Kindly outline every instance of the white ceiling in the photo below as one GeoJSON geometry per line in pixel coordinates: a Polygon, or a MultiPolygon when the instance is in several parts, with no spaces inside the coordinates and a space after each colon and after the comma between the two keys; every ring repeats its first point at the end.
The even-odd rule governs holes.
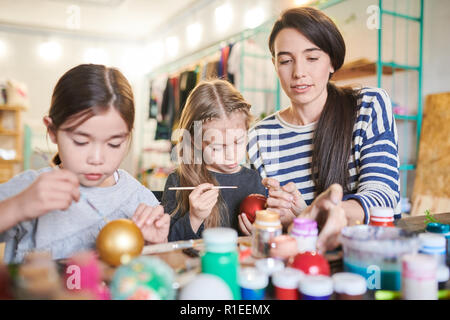
{"type": "Polygon", "coordinates": [[[67,31],[77,33],[112,37],[117,38],[140,39],[154,32],[160,26],[172,18],[181,14],[200,0],[0,0],[0,25],[8,27],[47,30],[67,31]]]}

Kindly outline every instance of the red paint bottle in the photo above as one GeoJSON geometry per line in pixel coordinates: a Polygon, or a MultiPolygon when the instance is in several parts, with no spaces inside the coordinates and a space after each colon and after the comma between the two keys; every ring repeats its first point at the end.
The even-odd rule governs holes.
{"type": "Polygon", "coordinates": [[[394,212],[392,208],[384,207],[373,207],[371,208],[370,209],[370,222],[369,224],[373,226],[386,227],[395,227],[394,222],[394,212]]]}
{"type": "Polygon", "coordinates": [[[299,270],[292,268],[288,267],[284,269],[274,273],[272,277],[272,281],[275,288],[275,295],[276,299],[281,300],[299,300],[299,285],[300,281],[304,278],[304,273],[299,270]]]}

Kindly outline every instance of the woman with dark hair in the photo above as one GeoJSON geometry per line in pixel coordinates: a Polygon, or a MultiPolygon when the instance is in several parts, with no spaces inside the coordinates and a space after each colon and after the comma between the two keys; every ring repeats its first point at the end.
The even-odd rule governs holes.
{"type": "Polygon", "coordinates": [[[284,226],[289,226],[297,215],[316,219],[321,229],[317,245],[320,252],[337,247],[340,231],[343,226],[369,222],[370,207],[389,207],[396,211],[399,203],[399,167],[397,133],[390,100],[386,92],[378,88],[366,88],[358,89],[336,86],[331,80],[333,74],[343,65],[346,47],[342,36],[333,21],[319,10],[307,7],[288,9],[274,25],[269,40],[269,46],[275,68],[283,90],[289,98],[291,105],[257,123],[250,131],[248,149],[250,160],[263,177],[263,183],[269,190],[268,207],[279,212],[284,226]]]}

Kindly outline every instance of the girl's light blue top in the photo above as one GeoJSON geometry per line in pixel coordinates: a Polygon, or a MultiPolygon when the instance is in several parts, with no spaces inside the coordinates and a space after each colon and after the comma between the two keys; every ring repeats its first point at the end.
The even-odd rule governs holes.
{"type": "MultiPolygon", "coordinates": [[[[81,198],[78,202],[74,202],[67,210],[58,210],[52,211],[38,218],[22,222],[8,230],[0,233],[0,242],[6,242],[4,258],[5,263],[21,263],[27,253],[34,250],[51,252],[53,259],[60,259],[69,257],[78,251],[94,249],[97,235],[105,224],[105,220],[92,208],[84,198],[88,199],[108,221],[123,218],[132,218],[140,202],[152,206],[160,204],[153,193],[124,170],[118,169],[119,178],[114,186],[106,187],[86,187],[80,186],[81,198]]],[[[0,184],[0,201],[20,193],[27,187],[41,174],[53,170],[49,167],[38,170],[28,170],[16,176],[4,184],[0,184]]]]}

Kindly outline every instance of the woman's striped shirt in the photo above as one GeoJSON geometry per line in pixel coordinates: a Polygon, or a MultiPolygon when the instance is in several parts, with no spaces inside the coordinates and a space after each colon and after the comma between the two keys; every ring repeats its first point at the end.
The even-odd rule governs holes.
{"type": "MultiPolygon", "coordinates": [[[[363,88],[360,92],[356,122],[354,126],[352,144],[352,152],[349,160],[350,186],[351,193],[345,194],[343,200],[356,199],[362,206],[365,213],[365,224],[369,222],[370,207],[378,206],[394,208],[395,212],[395,218],[400,218],[400,193],[399,172],[398,137],[390,99],[385,90],[377,88],[363,88]]],[[[313,147],[312,141],[317,122],[302,126],[291,125],[282,119],[279,111],[257,123],[249,132],[249,142],[247,148],[251,164],[259,171],[261,176],[276,178],[282,186],[293,181],[309,206],[316,195],[311,172],[312,151],[313,147]]]]}

